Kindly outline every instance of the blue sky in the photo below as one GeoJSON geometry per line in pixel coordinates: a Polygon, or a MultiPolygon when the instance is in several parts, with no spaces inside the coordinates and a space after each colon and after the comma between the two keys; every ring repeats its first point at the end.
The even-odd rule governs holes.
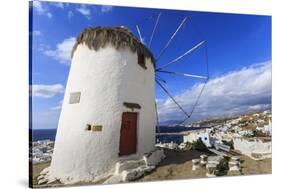
{"type": "MultiPolygon", "coordinates": [[[[70,51],[77,35],[86,27],[93,26],[127,26],[137,37],[136,23],[139,26],[144,44],[148,46],[153,28],[159,13],[161,14],[150,48],[156,58],[173,33],[187,15],[188,18],[170,45],[157,63],[157,68],[176,58],[203,40],[207,40],[210,79],[195,111],[191,120],[266,109],[271,108],[271,17],[263,16],[184,11],[105,6],[88,5],[64,3],[42,2],[36,1],[30,8],[30,13],[32,17],[30,36],[32,40],[32,83],[33,95],[32,99],[33,119],[33,128],[56,128],[58,120],[70,65],[70,51]]],[[[167,82],[166,86],[188,113],[191,109],[200,90],[203,80],[194,78],[182,77],[158,73],[159,77],[164,78],[167,82]]],[[[206,76],[206,57],[204,44],[190,55],[183,58],[175,64],[169,66],[165,70],[195,74],[206,76]]],[[[160,89],[156,86],[156,97],[161,121],[176,120],[182,119],[183,115],[160,89]]]]}

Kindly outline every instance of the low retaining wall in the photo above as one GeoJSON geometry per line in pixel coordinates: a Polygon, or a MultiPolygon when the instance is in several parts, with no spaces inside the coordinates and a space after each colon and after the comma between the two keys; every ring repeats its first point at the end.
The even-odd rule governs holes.
{"type": "Polygon", "coordinates": [[[234,138],[233,141],[235,150],[239,150],[242,154],[246,155],[253,159],[258,160],[259,160],[272,157],[271,156],[272,146],[271,140],[266,139],[254,138],[250,139],[244,138],[234,138]]]}

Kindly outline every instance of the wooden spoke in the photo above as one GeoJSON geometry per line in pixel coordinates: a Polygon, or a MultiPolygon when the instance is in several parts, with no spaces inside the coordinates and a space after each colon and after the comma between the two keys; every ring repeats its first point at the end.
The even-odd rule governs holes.
{"type": "Polygon", "coordinates": [[[206,76],[197,75],[184,73],[174,72],[162,70],[158,70],[160,71],[156,71],[158,72],[170,74],[178,75],[179,76],[183,76],[196,78],[203,79],[208,79],[208,77],[206,76]]]}
{"type": "Polygon", "coordinates": [[[174,63],[178,61],[184,57],[191,53],[197,49],[205,43],[205,40],[202,41],[196,45],[192,48],[187,51],[186,52],[175,59],[164,65],[159,68],[156,69],[156,71],[162,70],[163,68],[169,66],[169,65],[174,63]]]}
{"type": "Polygon", "coordinates": [[[173,39],[184,24],[186,21],[188,17],[185,17],[180,24],[173,34],[170,38],[166,44],[162,49],[156,59],[157,60],[158,60],[168,47],[172,41],[173,39]]]}

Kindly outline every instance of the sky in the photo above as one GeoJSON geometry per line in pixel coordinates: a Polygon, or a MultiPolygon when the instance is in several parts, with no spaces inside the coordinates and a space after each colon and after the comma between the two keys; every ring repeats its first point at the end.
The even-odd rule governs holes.
{"type": "MultiPolygon", "coordinates": [[[[29,7],[30,21],[30,61],[31,65],[30,79],[32,110],[32,129],[48,129],[57,127],[63,97],[71,62],[70,52],[75,42],[75,37],[87,27],[104,26],[126,26],[150,49],[157,60],[156,67],[164,70],[199,75],[204,77],[208,76],[210,80],[179,76],[171,74],[156,72],[157,77],[165,80],[166,84],[161,82],[170,92],[188,114],[195,108],[189,121],[242,113],[252,111],[266,110],[271,108],[271,17],[267,16],[185,11],[124,7],[66,3],[44,2],[34,1],[29,7]],[[172,61],[203,41],[205,42],[189,54],[183,57],[174,63],[164,68],[162,66],[172,61]],[[179,29],[169,45],[159,57],[160,53],[178,27],[179,29]],[[194,106],[205,81],[206,83],[202,95],[196,106],[194,106]],[[140,37],[135,25],[139,27],[141,36],[140,37]],[[156,31],[152,36],[154,26],[156,31]]],[[[155,92],[160,122],[164,123],[174,120],[184,120],[184,115],[161,88],[156,84],[155,92]]]]}

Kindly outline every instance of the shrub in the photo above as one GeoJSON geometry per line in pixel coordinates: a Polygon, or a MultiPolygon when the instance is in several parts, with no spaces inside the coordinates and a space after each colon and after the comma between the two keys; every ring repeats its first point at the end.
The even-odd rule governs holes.
{"type": "Polygon", "coordinates": [[[204,152],[209,152],[208,148],[207,147],[200,138],[198,140],[192,144],[192,149],[204,152]]]}
{"type": "Polygon", "coordinates": [[[267,137],[268,135],[267,134],[257,130],[254,130],[253,133],[253,137],[267,137]]]}
{"type": "Polygon", "coordinates": [[[222,140],[223,144],[226,145],[230,146],[230,149],[234,149],[234,144],[232,140],[230,141],[228,141],[222,140]]]}
{"type": "Polygon", "coordinates": [[[226,175],[229,169],[228,162],[228,160],[224,158],[220,163],[220,164],[217,165],[217,171],[216,175],[219,176],[221,176],[226,175]]]}

